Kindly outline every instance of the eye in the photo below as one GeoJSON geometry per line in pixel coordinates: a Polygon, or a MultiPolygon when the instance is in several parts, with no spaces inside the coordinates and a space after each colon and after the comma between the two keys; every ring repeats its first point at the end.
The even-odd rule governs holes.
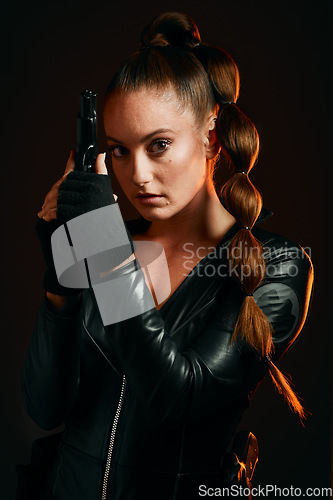
{"type": "Polygon", "coordinates": [[[109,147],[109,151],[111,152],[112,157],[116,159],[120,159],[127,155],[130,152],[125,147],[118,145],[114,145],[109,147]]]}
{"type": "Polygon", "coordinates": [[[167,139],[159,139],[152,142],[148,149],[149,152],[158,153],[162,153],[166,151],[169,147],[171,143],[171,141],[167,139]]]}

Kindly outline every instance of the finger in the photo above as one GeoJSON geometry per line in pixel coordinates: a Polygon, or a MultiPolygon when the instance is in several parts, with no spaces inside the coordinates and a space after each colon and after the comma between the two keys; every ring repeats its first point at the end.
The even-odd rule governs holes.
{"type": "Polygon", "coordinates": [[[44,200],[44,202],[41,208],[41,209],[45,214],[49,209],[53,208],[57,208],[57,203],[59,191],[59,187],[54,187],[46,196],[44,200]]]}
{"type": "Polygon", "coordinates": [[[50,221],[56,219],[57,219],[57,208],[52,208],[54,209],[49,210],[45,215],[40,218],[42,218],[46,221],[50,221]]]}
{"type": "Polygon", "coordinates": [[[75,167],[75,152],[72,150],[71,150],[69,158],[68,158],[64,174],[64,176],[67,176],[69,172],[73,171],[75,167]]]}
{"type": "Polygon", "coordinates": [[[58,197],[59,193],[59,189],[57,188],[53,188],[46,196],[44,200],[44,202],[41,208],[41,211],[43,211],[43,215],[49,210],[55,208],[57,208],[58,197]]]}
{"type": "MultiPolygon", "coordinates": [[[[50,190],[46,195],[45,197],[43,206],[46,204],[54,192],[56,193],[55,196],[57,197],[60,184],[64,181],[67,174],[64,173],[64,175],[54,183],[50,190]]],[[[68,174],[70,171],[69,169],[68,174]]]]}
{"type": "Polygon", "coordinates": [[[108,173],[105,162],[106,153],[102,153],[98,155],[95,162],[95,172],[99,174],[109,175],[108,174],[108,173]]]}
{"type": "Polygon", "coordinates": [[[37,214],[39,218],[44,218],[44,216],[48,214],[48,212],[55,210],[56,212],[57,208],[57,204],[55,203],[52,204],[48,203],[46,205],[42,207],[42,208],[37,214]]]}
{"type": "Polygon", "coordinates": [[[53,186],[51,190],[47,193],[46,198],[45,196],[43,207],[50,203],[57,200],[59,192],[59,187],[61,183],[63,180],[62,181],[53,186]]]}

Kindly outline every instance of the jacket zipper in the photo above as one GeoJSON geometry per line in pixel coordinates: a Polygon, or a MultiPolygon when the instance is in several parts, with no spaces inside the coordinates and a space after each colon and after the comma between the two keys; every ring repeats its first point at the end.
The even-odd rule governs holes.
{"type": "Polygon", "coordinates": [[[103,482],[102,489],[102,495],[101,499],[106,500],[108,481],[110,472],[111,462],[114,445],[116,431],[122,406],[127,383],[125,375],[123,375],[122,382],[121,390],[119,399],[112,427],[110,437],[105,469],[103,482]]]}

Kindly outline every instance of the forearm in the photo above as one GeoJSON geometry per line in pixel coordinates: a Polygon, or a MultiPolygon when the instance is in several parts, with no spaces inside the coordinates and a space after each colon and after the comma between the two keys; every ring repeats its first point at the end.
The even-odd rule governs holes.
{"type": "Polygon", "coordinates": [[[40,308],[37,322],[31,338],[22,373],[22,385],[24,402],[28,413],[37,424],[46,429],[51,429],[61,424],[69,413],[75,402],[79,382],[80,354],[79,348],[80,344],[80,337],[79,316],[80,304],[76,303],[75,309],[73,303],[71,312],[55,314],[49,306],[49,299],[45,298],[40,308]]]}

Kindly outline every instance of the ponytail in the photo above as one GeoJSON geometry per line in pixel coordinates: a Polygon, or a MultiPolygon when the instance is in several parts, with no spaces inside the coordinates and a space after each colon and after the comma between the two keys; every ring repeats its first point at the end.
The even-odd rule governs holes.
{"type": "Polygon", "coordinates": [[[291,381],[290,377],[283,374],[276,366],[272,361],[268,355],[267,357],[269,365],[269,371],[272,379],[278,392],[283,395],[289,406],[291,410],[299,415],[302,425],[304,426],[303,420],[305,420],[307,411],[304,408],[300,402],[298,397],[294,391],[291,386],[291,381]]]}
{"type": "Polygon", "coordinates": [[[231,56],[221,49],[202,44],[195,49],[195,53],[205,68],[209,76],[215,98],[219,106],[219,112],[216,124],[217,137],[221,145],[221,154],[233,170],[232,177],[222,186],[221,197],[227,209],[235,218],[240,228],[230,242],[228,258],[230,262],[231,274],[239,283],[244,292],[244,296],[231,341],[242,338],[262,356],[267,360],[270,374],[274,384],[279,393],[283,395],[292,410],[299,415],[302,425],[305,418],[305,411],[301,404],[288,379],[276,366],[272,361],[270,356],[275,351],[272,339],[273,329],[267,317],[256,303],[253,297],[253,292],[261,283],[265,275],[265,263],[262,244],[252,235],[252,229],[262,209],[262,198],[259,192],[249,178],[249,174],[256,163],[259,151],[259,135],[253,123],[238,107],[236,103],[238,98],[240,82],[238,69],[231,56]]]}

